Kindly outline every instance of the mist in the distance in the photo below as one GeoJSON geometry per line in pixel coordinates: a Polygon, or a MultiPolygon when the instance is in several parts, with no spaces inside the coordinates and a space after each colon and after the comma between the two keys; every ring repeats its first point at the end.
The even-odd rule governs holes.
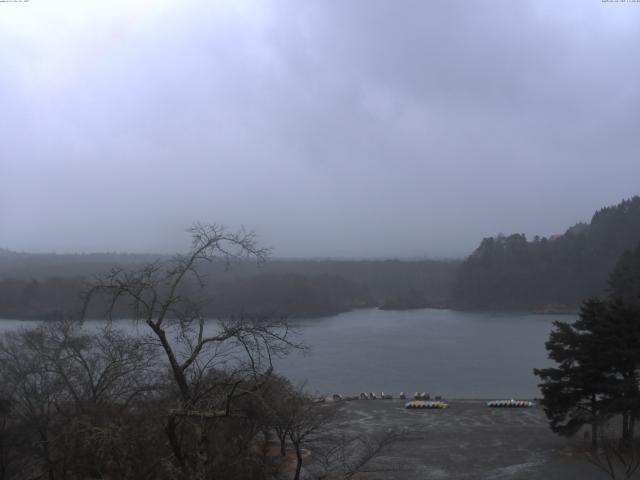
{"type": "Polygon", "coordinates": [[[175,252],[189,243],[184,229],[196,220],[253,228],[276,256],[361,257],[461,256],[470,253],[482,237],[504,232],[548,235],[562,232],[577,220],[588,220],[593,211],[638,192],[640,168],[637,128],[640,109],[640,66],[631,53],[640,42],[640,8],[591,1],[403,2],[273,2],[139,1],[118,2],[36,1],[3,5],[0,14],[0,132],[0,247],[23,251],[134,251],[175,252]]]}

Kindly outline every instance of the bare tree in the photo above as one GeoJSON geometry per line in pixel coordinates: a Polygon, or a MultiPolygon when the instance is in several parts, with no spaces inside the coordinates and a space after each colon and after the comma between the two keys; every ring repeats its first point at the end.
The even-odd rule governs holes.
{"type": "Polygon", "coordinates": [[[0,480],[7,480],[15,477],[16,473],[24,468],[22,464],[25,460],[20,458],[19,451],[23,446],[24,436],[21,431],[20,426],[12,417],[10,397],[9,393],[0,388],[0,480]]]}
{"type": "Polygon", "coordinates": [[[351,435],[335,434],[341,427],[336,421],[340,419],[341,405],[337,403],[317,402],[304,393],[303,388],[294,389],[285,378],[273,383],[275,388],[263,396],[268,424],[273,430],[278,439],[280,456],[284,457],[287,453],[287,443],[291,444],[292,449],[296,456],[296,466],[293,479],[301,479],[303,465],[305,465],[305,477],[316,480],[344,478],[349,480],[361,473],[396,471],[400,469],[397,465],[376,467],[374,463],[391,445],[408,436],[408,431],[390,430],[371,433],[363,433],[351,435]]]}
{"type": "Polygon", "coordinates": [[[290,431],[296,418],[296,410],[291,406],[297,406],[300,401],[300,391],[293,388],[293,387],[285,378],[275,378],[270,384],[267,392],[263,399],[269,429],[273,431],[278,440],[280,456],[285,457],[287,452],[286,446],[290,431]]]}
{"type": "Polygon", "coordinates": [[[329,432],[330,423],[336,416],[338,407],[334,404],[313,402],[310,398],[301,393],[296,396],[291,398],[288,404],[290,412],[290,419],[288,427],[288,435],[296,455],[296,466],[294,480],[299,480],[302,468],[304,455],[304,451],[327,436],[329,432]]]}
{"type": "Polygon", "coordinates": [[[325,444],[324,448],[316,449],[317,457],[310,477],[316,480],[334,479],[341,478],[345,480],[355,478],[361,474],[382,473],[391,471],[397,472],[403,469],[397,465],[376,466],[375,461],[385,454],[388,448],[402,440],[406,440],[409,436],[409,432],[391,429],[372,433],[365,433],[354,435],[329,436],[325,444]]]}
{"type": "Polygon", "coordinates": [[[105,466],[107,461],[117,460],[113,447],[118,444],[119,438],[115,438],[116,418],[129,407],[134,400],[156,389],[153,373],[153,349],[137,339],[108,328],[97,335],[81,332],[79,325],[69,322],[58,322],[53,324],[44,324],[34,329],[8,333],[0,342],[0,383],[3,387],[6,405],[11,409],[11,420],[21,433],[22,450],[20,457],[28,465],[20,473],[26,478],[43,474],[51,480],[81,474],[83,469],[94,470],[105,466]]]}
{"type": "Polygon", "coordinates": [[[592,446],[586,453],[586,460],[612,479],[627,479],[637,478],[637,474],[640,469],[640,441],[636,438],[624,440],[618,438],[614,435],[607,434],[607,432],[603,427],[597,446],[592,446]]]}
{"type": "Polygon", "coordinates": [[[84,312],[92,299],[98,294],[107,300],[109,316],[122,301],[128,305],[132,316],[146,325],[151,336],[161,349],[168,365],[179,399],[175,407],[168,412],[165,431],[176,462],[184,478],[203,479],[207,474],[211,458],[208,436],[216,418],[232,415],[232,401],[243,396],[256,394],[260,387],[258,380],[272,369],[272,359],[283,354],[296,345],[291,338],[286,322],[265,317],[250,317],[238,316],[207,323],[205,281],[201,266],[219,259],[229,266],[234,259],[253,258],[260,262],[265,260],[268,251],[257,246],[254,233],[242,230],[234,233],[218,225],[195,224],[189,231],[192,236],[191,250],[184,255],[178,255],[168,262],[154,262],[135,269],[115,269],[87,286],[84,312]],[[232,370],[224,378],[224,382],[212,381],[210,373],[221,369],[232,370]],[[190,431],[191,443],[185,440],[186,429],[190,431]]]}

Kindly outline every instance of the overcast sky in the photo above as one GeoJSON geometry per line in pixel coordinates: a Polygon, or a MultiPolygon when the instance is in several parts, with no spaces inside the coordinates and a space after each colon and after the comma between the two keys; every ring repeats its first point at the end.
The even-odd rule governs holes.
{"type": "Polygon", "coordinates": [[[94,1],[31,0],[27,3],[0,3],[0,247],[24,251],[177,251],[189,244],[184,229],[197,220],[253,229],[276,256],[363,257],[461,256],[470,253],[483,237],[500,233],[555,234],[580,220],[588,221],[594,210],[640,192],[640,3],[604,3],[599,0],[465,1],[225,1],[150,0],[94,1]]]}

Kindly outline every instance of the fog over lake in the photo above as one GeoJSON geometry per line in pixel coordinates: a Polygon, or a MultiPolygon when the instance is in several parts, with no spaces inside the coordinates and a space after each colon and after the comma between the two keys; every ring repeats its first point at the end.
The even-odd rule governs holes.
{"type": "MultiPolygon", "coordinates": [[[[296,383],[306,382],[307,390],[324,394],[338,393],[349,394],[370,391],[390,393],[424,391],[451,398],[533,398],[538,396],[537,379],[532,372],[533,368],[549,365],[544,344],[547,339],[554,320],[572,321],[574,317],[565,315],[540,315],[505,313],[483,313],[428,309],[405,311],[383,311],[375,309],[363,309],[325,318],[294,321],[302,340],[309,348],[307,352],[296,352],[276,363],[276,370],[296,383]]],[[[38,323],[7,320],[1,320],[0,332],[38,323]]],[[[90,321],[87,326],[95,326],[98,322],[90,321]]]]}

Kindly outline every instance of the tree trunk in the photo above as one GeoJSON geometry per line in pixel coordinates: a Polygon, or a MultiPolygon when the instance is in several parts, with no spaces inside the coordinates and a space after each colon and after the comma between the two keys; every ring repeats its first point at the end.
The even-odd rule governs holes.
{"type": "Polygon", "coordinates": [[[623,445],[628,446],[630,445],[629,432],[629,414],[626,410],[622,415],[622,439],[623,445]]]}
{"type": "Polygon", "coordinates": [[[284,436],[282,437],[280,437],[280,453],[282,457],[286,456],[286,437],[284,436]]]}
{"type": "Polygon", "coordinates": [[[166,332],[160,327],[155,325],[150,319],[147,323],[158,338],[169,362],[174,378],[180,390],[185,405],[188,405],[190,397],[189,384],[184,371],[179,364],[172,347],[168,340],[167,341],[166,332]]]}
{"type": "Polygon", "coordinates": [[[597,434],[598,436],[598,416],[596,399],[596,395],[592,393],[591,404],[591,412],[592,418],[591,427],[592,445],[595,449],[598,444],[597,434]]]}
{"type": "Polygon", "coordinates": [[[270,449],[272,435],[271,437],[271,432],[268,428],[264,428],[262,431],[264,439],[263,443],[262,450],[263,457],[266,457],[270,449]]]}
{"type": "Polygon", "coordinates": [[[176,431],[177,429],[177,424],[175,416],[170,414],[167,419],[167,423],[165,427],[165,434],[166,434],[174,456],[179,466],[183,476],[183,478],[188,478],[187,466],[183,455],[181,445],[176,431]]]}
{"type": "Polygon", "coordinates": [[[299,446],[296,446],[296,452],[297,462],[294,480],[299,480],[300,478],[301,469],[302,465],[302,455],[301,450],[299,446]]]}
{"type": "Polygon", "coordinates": [[[48,480],[55,480],[55,474],[52,461],[50,456],[49,443],[48,436],[46,430],[40,430],[40,437],[44,452],[45,460],[47,464],[48,476],[48,480]]]}
{"type": "Polygon", "coordinates": [[[206,433],[206,429],[201,425],[194,425],[196,440],[196,453],[195,480],[206,480],[207,476],[208,452],[208,439],[206,433]]]}

